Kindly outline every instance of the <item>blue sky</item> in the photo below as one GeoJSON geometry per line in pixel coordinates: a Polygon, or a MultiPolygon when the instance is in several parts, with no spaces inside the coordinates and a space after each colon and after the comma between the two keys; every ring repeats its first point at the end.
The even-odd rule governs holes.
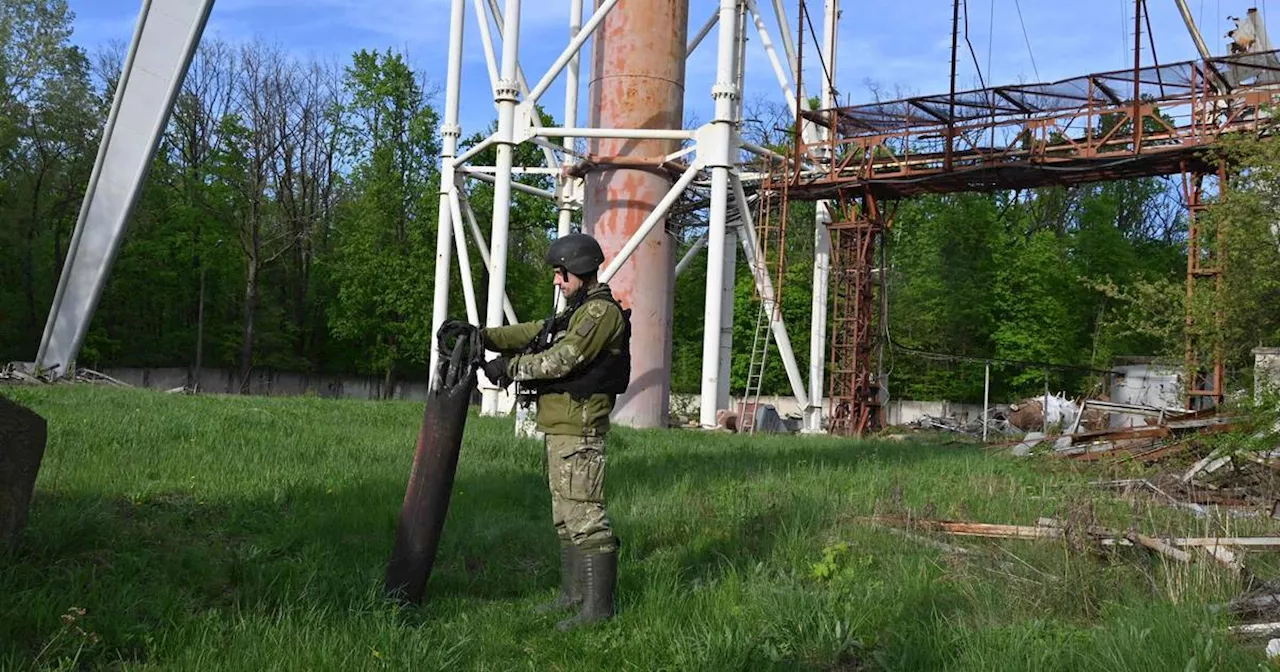
{"type": "MultiPolygon", "coordinates": [[[[206,34],[236,42],[260,37],[300,56],[347,61],[356,50],[394,48],[408,53],[412,64],[439,87],[443,101],[449,0],[217,0],[206,34]]],[[[1132,67],[1132,0],[969,0],[969,37],[989,85],[1052,80],[1088,73],[1132,67]]],[[[843,0],[837,82],[840,93],[857,103],[871,99],[870,81],[889,93],[918,94],[945,93],[948,87],[951,16],[951,0],[843,0]]],[[[537,81],[567,41],[568,0],[524,0],[520,60],[531,83],[537,81]]],[[[76,15],[74,41],[91,50],[113,41],[128,42],[141,4],[139,0],[67,0],[76,15]]],[[[493,119],[492,96],[470,1],[463,78],[462,122],[464,136],[485,129],[493,119]]],[[[1161,63],[1195,58],[1195,49],[1172,0],[1148,0],[1157,54],[1161,63]]],[[[1268,17],[1266,0],[1188,0],[1212,53],[1225,54],[1228,15],[1239,16],[1254,5],[1268,17]]],[[[704,122],[712,117],[711,87],[715,68],[714,31],[689,63],[686,79],[685,117],[704,122]]],[[[748,47],[747,99],[784,100],[767,59],[754,36],[748,47]]],[[[977,86],[974,64],[962,39],[958,80],[961,88],[977,86]]],[[[691,35],[716,8],[714,0],[690,0],[691,35]]],[[[563,75],[542,101],[558,119],[563,111],[563,75]]],[[[816,53],[807,53],[805,80],[812,94],[819,76],[816,53]]],[[[768,0],[758,0],[776,43],[778,37],[768,0]]],[[[794,24],[797,0],[786,0],[790,23],[794,24]]],[[[1148,41],[1143,36],[1144,65],[1151,62],[1148,41]]],[[[808,0],[807,7],[820,14],[822,0],[808,0]]]]}

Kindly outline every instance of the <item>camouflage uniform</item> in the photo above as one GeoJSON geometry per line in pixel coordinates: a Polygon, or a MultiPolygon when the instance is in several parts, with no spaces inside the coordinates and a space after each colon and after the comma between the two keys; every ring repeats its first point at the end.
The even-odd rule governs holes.
{"type": "MultiPolygon", "coordinates": [[[[609,417],[616,399],[612,394],[592,394],[578,397],[564,392],[544,392],[537,397],[537,426],[545,435],[553,520],[559,538],[583,550],[614,550],[617,545],[604,504],[605,453],[604,438],[610,428],[609,417]]],[[[597,284],[582,291],[587,293],[562,332],[554,334],[551,346],[541,352],[513,354],[507,367],[507,373],[513,381],[529,383],[562,379],[604,354],[617,351],[625,342],[626,318],[611,300],[608,284],[597,284]]],[[[486,348],[505,354],[521,352],[537,337],[544,325],[539,321],[481,330],[486,348]]]]}

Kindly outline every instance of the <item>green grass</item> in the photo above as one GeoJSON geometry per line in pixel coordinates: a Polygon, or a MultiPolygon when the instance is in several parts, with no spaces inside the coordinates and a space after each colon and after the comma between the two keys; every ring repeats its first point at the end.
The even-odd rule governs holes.
{"type": "MultiPolygon", "coordinates": [[[[1202,531],[1209,524],[1155,504],[1118,501],[1088,485],[1100,468],[1002,457],[940,440],[860,442],[831,438],[755,438],[682,432],[615,431],[608,443],[610,514],[622,541],[617,619],[598,628],[564,634],[530,608],[555,594],[558,567],[539,444],[512,438],[511,422],[471,416],[446,527],[423,609],[399,610],[378,595],[423,409],[416,403],[187,396],[86,386],[0,387],[0,392],[34,408],[50,421],[50,439],[26,536],[16,550],[0,555],[0,669],[63,668],[303,670],[769,670],[1230,670],[1265,666],[1259,642],[1234,642],[1225,632],[1229,618],[1205,608],[1240,593],[1241,581],[1208,562],[1175,567],[1144,551],[1123,547],[1105,555],[1060,542],[946,540],[980,551],[972,556],[947,555],[858,521],[876,512],[1022,524],[1053,516],[1162,533],[1202,531]]],[[[1274,533],[1272,520],[1231,521],[1235,533],[1274,533]]],[[[1274,568],[1264,553],[1250,553],[1248,564],[1263,577],[1274,568]]]]}

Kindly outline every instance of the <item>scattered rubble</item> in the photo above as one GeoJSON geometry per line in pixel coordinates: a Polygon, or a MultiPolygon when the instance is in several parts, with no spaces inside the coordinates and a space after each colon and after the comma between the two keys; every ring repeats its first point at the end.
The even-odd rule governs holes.
{"type": "Polygon", "coordinates": [[[1077,424],[1081,409],[1076,402],[1066,397],[1063,392],[1056,395],[1043,395],[1022,400],[1009,406],[1010,413],[1008,419],[1011,425],[1023,431],[1039,430],[1043,431],[1049,427],[1059,426],[1064,427],[1077,424]]]}
{"type": "MultiPolygon", "coordinates": [[[[1088,399],[1076,407],[1067,399],[1049,396],[1049,423],[1044,419],[1044,398],[1011,404],[1008,421],[1016,434],[991,445],[1019,456],[1043,456],[1064,461],[1140,465],[1154,468],[1136,477],[1095,480],[1089,485],[1113,491],[1124,497],[1147,497],[1162,505],[1186,510],[1199,518],[1280,518],[1280,430],[1274,410],[1242,410],[1208,409],[1200,411],[1088,399]]],[[[864,519],[875,524],[897,528],[894,533],[951,553],[970,553],[962,547],[946,544],[921,533],[1023,540],[1067,539],[1075,548],[1124,546],[1144,549],[1175,565],[1188,565],[1199,562],[1222,566],[1251,590],[1227,606],[1235,617],[1252,622],[1231,627],[1232,635],[1274,638],[1268,645],[1280,656],[1280,585],[1257,589],[1257,577],[1244,566],[1247,552],[1280,551],[1280,536],[1227,536],[1169,537],[1145,533],[1132,527],[1123,530],[1040,518],[1034,526],[933,519],[927,511],[923,518],[880,516],[864,519]]],[[[981,433],[981,420],[971,428],[927,418],[919,423],[927,428],[981,433]]]]}
{"type": "MultiPolygon", "coordinates": [[[[954,414],[947,416],[936,416],[925,414],[903,426],[914,429],[931,430],[940,430],[964,434],[979,437],[983,435],[984,419],[980,417],[972,419],[958,417],[954,414]]],[[[1019,431],[1009,421],[1006,415],[994,407],[988,410],[985,424],[989,433],[1008,435],[1019,431]]]]}
{"type": "MultiPolygon", "coordinates": [[[[12,362],[0,366],[0,382],[31,384],[48,384],[56,382],[62,382],[66,379],[57,379],[34,370],[32,366],[16,362],[12,362]]],[[[132,385],[97,371],[83,367],[77,369],[71,382],[107,384],[120,387],[133,387],[132,385]]]]}
{"type": "Polygon", "coordinates": [[[1209,513],[1208,505],[1232,517],[1280,516],[1280,435],[1271,431],[1253,431],[1249,416],[1212,409],[1198,411],[1130,405],[1089,400],[1084,403],[1084,414],[1091,409],[1105,412],[1106,416],[1124,415],[1141,417],[1141,424],[1128,425],[1120,419],[1108,420],[1108,428],[1092,429],[1073,424],[1060,434],[1045,436],[1038,432],[1028,432],[1022,439],[993,445],[1010,449],[1014,456],[1042,455],[1082,462],[1102,461],[1135,463],[1159,468],[1149,478],[1094,482],[1099,487],[1122,490],[1126,496],[1145,491],[1174,507],[1185,508],[1202,517],[1209,513]]]}
{"type": "MultiPolygon", "coordinates": [[[[1083,540],[1101,550],[1106,547],[1124,546],[1145,549],[1179,565],[1188,565],[1201,560],[1219,565],[1250,584],[1254,577],[1244,569],[1244,553],[1250,550],[1280,550],[1280,536],[1246,537],[1162,537],[1145,534],[1133,528],[1124,531],[1093,525],[1073,524],[1042,516],[1033,526],[878,515],[859,519],[882,527],[895,534],[947,553],[972,556],[976,550],[933,539],[918,532],[942,533],[954,537],[977,537],[1022,540],[1083,540]]],[[[1234,617],[1251,620],[1270,619],[1265,621],[1232,626],[1229,631],[1233,634],[1272,637],[1280,633],[1280,589],[1265,585],[1235,599],[1230,604],[1211,606],[1214,611],[1229,610],[1234,617]]]]}
{"type": "Polygon", "coordinates": [[[0,367],[0,382],[36,384],[45,382],[35,376],[31,375],[21,368],[15,363],[8,363],[0,367]]]}
{"type": "Polygon", "coordinates": [[[1181,563],[1190,563],[1193,559],[1191,549],[1235,572],[1242,570],[1241,549],[1280,549],[1280,536],[1254,537],[1157,537],[1144,534],[1135,530],[1121,531],[1093,525],[1075,526],[1050,518],[1039,518],[1035,526],[905,518],[888,516],[875,516],[864,520],[872,523],[910,529],[945,533],[951,535],[1023,540],[1060,539],[1082,534],[1100,546],[1140,546],[1181,563]]]}
{"type": "Polygon", "coordinates": [[[1233,429],[1241,419],[1237,416],[1220,415],[1214,410],[1196,412],[1119,404],[1088,399],[1084,408],[1093,408],[1108,414],[1137,414],[1147,418],[1142,426],[1126,426],[1091,429],[1082,423],[1071,424],[1060,434],[1047,436],[1029,433],[1022,441],[1003,444],[1010,446],[1022,444],[1029,440],[1036,439],[1035,447],[1047,441],[1053,440],[1053,454],[1060,457],[1070,457],[1082,460],[1094,460],[1111,457],[1141,458],[1148,463],[1185,450],[1195,437],[1233,429]]]}

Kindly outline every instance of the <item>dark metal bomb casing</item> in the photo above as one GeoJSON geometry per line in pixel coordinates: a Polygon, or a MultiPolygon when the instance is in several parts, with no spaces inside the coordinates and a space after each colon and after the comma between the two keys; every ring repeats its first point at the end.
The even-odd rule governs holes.
{"type": "Polygon", "coordinates": [[[385,591],[389,597],[413,604],[421,604],[434,563],[451,496],[470,400],[476,386],[476,364],[482,358],[483,350],[478,331],[473,327],[457,332],[443,334],[439,337],[442,353],[438,382],[428,394],[421,428],[418,435],[414,458],[400,514],[394,548],[386,570],[385,591]],[[447,336],[456,336],[454,347],[446,349],[447,336]]]}

